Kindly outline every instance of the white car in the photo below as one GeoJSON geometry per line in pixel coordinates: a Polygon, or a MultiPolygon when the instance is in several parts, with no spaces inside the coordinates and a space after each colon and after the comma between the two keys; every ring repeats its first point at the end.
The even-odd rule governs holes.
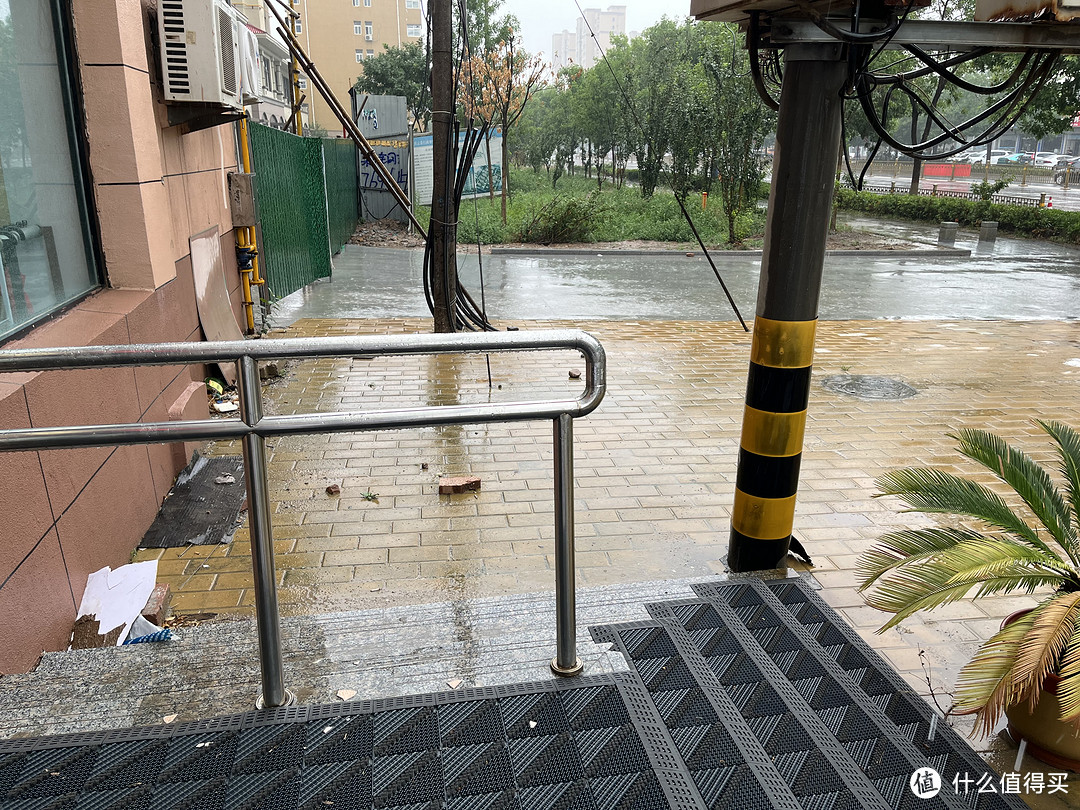
{"type": "Polygon", "coordinates": [[[1032,161],[1032,165],[1036,167],[1055,167],[1064,156],[1058,153],[1046,152],[1036,153],[1032,161]]]}
{"type": "MultiPolygon", "coordinates": [[[[970,162],[973,165],[983,165],[986,161],[986,151],[983,149],[972,155],[970,162]]],[[[999,158],[1013,153],[1008,150],[992,150],[991,155],[990,164],[995,164],[999,158]]]]}

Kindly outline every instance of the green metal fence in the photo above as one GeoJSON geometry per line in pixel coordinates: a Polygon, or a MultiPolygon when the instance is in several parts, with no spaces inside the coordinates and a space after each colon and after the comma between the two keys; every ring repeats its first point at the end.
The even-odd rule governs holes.
{"type": "Polygon", "coordinates": [[[355,148],[350,141],[298,137],[283,131],[253,123],[249,126],[253,169],[256,175],[256,192],[262,239],[261,264],[272,299],[281,298],[331,273],[331,252],[336,253],[351,235],[357,222],[355,148]]]}
{"type": "Polygon", "coordinates": [[[323,144],[324,168],[329,230],[329,243],[333,252],[337,253],[354,233],[358,219],[357,176],[357,149],[350,139],[324,139],[323,144]]]}

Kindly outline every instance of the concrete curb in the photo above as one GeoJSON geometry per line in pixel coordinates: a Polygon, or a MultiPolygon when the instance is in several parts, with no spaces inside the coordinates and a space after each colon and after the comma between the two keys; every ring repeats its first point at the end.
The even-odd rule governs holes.
{"type": "MultiPolygon", "coordinates": [[[[705,255],[699,251],[621,249],[614,250],[594,249],[530,248],[506,248],[492,247],[490,251],[491,255],[528,256],[616,256],[621,257],[644,256],[701,258],[705,255]]],[[[875,257],[916,258],[930,257],[938,259],[945,258],[969,258],[972,250],[962,249],[888,250],[826,250],[826,256],[852,256],[875,257]]],[[[762,250],[715,250],[710,252],[711,256],[734,257],[761,257],[762,250]]]]}

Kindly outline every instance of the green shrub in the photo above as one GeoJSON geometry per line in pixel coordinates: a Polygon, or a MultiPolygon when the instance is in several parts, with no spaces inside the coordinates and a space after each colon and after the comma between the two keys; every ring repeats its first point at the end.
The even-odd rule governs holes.
{"type": "Polygon", "coordinates": [[[595,191],[586,197],[559,194],[542,203],[535,202],[526,210],[517,227],[517,242],[545,244],[581,242],[588,241],[593,225],[601,214],[603,207],[595,191]]]}
{"type": "Polygon", "coordinates": [[[1080,244],[1080,212],[1058,210],[946,197],[916,196],[904,193],[888,194],[876,194],[841,188],[836,191],[836,200],[841,209],[867,213],[883,217],[896,217],[937,224],[943,221],[954,221],[963,226],[976,227],[984,220],[997,221],[999,230],[1023,236],[1080,244]]]}

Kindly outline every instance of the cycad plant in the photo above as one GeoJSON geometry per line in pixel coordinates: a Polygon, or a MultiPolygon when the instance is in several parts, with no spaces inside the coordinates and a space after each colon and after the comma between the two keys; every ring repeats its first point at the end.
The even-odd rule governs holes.
{"type": "Polygon", "coordinates": [[[860,558],[858,574],[869,605],[894,614],[877,632],[884,632],[914,613],[972,596],[1049,590],[1037,607],[1010,623],[985,642],[959,675],[954,710],[976,712],[978,728],[985,734],[991,733],[1007,707],[1025,703],[1034,708],[1051,671],[1062,678],[1057,689],[1064,721],[1080,721],[1080,434],[1066,424],[1041,421],[1037,422],[1057,445],[1063,489],[1058,487],[1046,469],[996,435],[985,431],[968,429],[949,436],[958,441],[960,453],[977,462],[1010,487],[1017,498],[1004,499],[987,486],[936,469],[908,468],[882,476],[877,482],[882,494],[898,496],[912,512],[953,515],[961,525],[890,532],[860,558]]]}

